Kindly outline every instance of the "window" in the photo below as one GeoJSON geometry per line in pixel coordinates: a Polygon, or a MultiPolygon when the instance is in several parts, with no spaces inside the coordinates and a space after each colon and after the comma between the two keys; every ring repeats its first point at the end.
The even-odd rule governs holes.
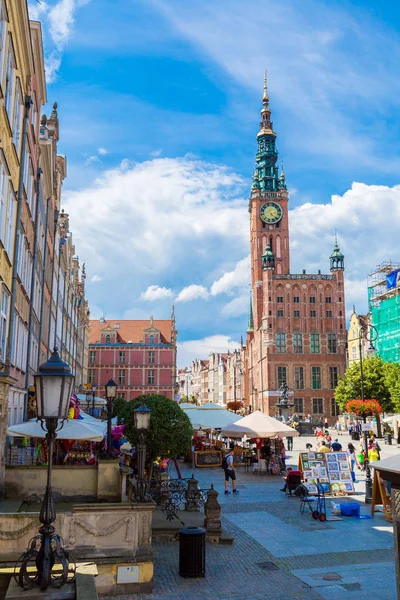
{"type": "Polygon", "coordinates": [[[148,363],[150,364],[154,363],[154,355],[155,355],[154,351],[149,351],[148,358],[148,363]]]}
{"type": "Polygon", "coordinates": [[[0,356],[4,362],[6,353],[7,340],[8,326],[8,322],[9,300],[10,296],[8,292],[4,286],[2,286],[1,294],[2,293],[1,299],[0,312],[0,356]]]}
{"type": "Polygon", "coordinates": [[[296,333],[294,334],[293,335],[293,349],[294,353],[302,353],[303,351],[303,341],[302,334],[300,333],[296,333]]]}
{"type": "Polygon", "coordinates": [[[20,278],[22,284],[28,296],[30,296],[31,290],[32,264],[32,256],[29,250],[28,240],[25,235],[21,233],[19,244],[19,255],[18,274],[20,278]]]}
{"type": "Polygon", "coordinates": [[[7,201],[7,209],[5,226],[4,245],[11,262],[13,257],[13,247],[15,228],[15,220],[16,202],[15,195],[10,182],[8,186],[7,201]]]}
{"type": "Polygon", "coordinates": [[[119,384],[125,384],[125,370],[119,370],[119,373],[118,378],[119,384]]]}
{"type": "Polygon", "coordinates": [[[311,318],[315,318],[316,316],[316,311],[314,310],[310,310],[310,316],[311,318]]]}
{"type": "Polygon", "coordinates": [[[303,414],[304,412],[304,399],[302,398],[298,398],[294,397],[293,400],[294,404],[293,411],[295,414],[303,414]]]}
{"type": "Polygon", "coordinates": [[[328,353],[332,353],[336,354],[337,350],[336,338],[336,334],[332,333],[328,333],[327,336],[327,345],[328,353]]]}
{"type": "Polygon", "coordinates": [[[14,51],[11,36],[8,36],[8,46],[6,64],[5,84],[4,89],[4,106],[6,110],[11,123],[12,101],[14,93],[15,81],[15,71],[16,67],[14,51]]]}
{"type": "Polygon", "coordinates": [[[332,302],[332,301],[331,297],[326,297],[325,300],[326,304],[331,304],[332,302]]]}
{"type": "Polygon", "coordinates": [[[155,378],[154,375],[154,370],[149,370],[148,373],[148,384],[150,385],[154,385],[155,378]]]}
{"type": "Polygon", "coordinates": [[[119,363],[125,363],[125,351],[120,351],[119,354],[119,363]]]}
{"type": "Polygon", "coordinates": [[[12,140],[14,144],[18,158],[20,153],[22,133],[21,131],[22,121],[22,116],[23,102],[21,88],[19,79],[17,77],[17,82],[14,103],[14,111],[12,131],[12,140]]]}
{"type": "Polygon", "coordinates": [[[329,367],[329,387],[330,389],[334,389],[337,387],[338,383],[338,367],[329,367]]]}
{"type": "Polygon", "coordinates": [[[331,406],[331,416],[336,417],[340,414],[340,409],[335,399],[336,398],[331,398],[330,402],[331,406]]]}
{"type": "Polygon", "coordinates": [[[299,318],[300,316],[300,310],[294,310],[294,316],[295,318],[299,318]]]}
{"type": "Polygon", "coordinates": [[[5,164],[3,153],[1,151],[0,158],[0,238],[4,246],[5,232],[5,227],[7,207],[7,195],[9,179],[9,174],[5,164]]]}
{"type": "Polygon", "coordinates": [[[293,303],[295,303],[299,304],[300,302],[300,297],[298,296],[294,296],[293,299],[293,303]]]}
{"type": "Polygon", "coordinates": [[[286,353],[286,334],[282,333],[278,333],[277,335],[276,333],[276,352],[279,353],[286,353]]]}
{"type": "Polygon", "coordinates": [[[313,333],[311,334],[310,335],[310,349],[311,353],[320,353],[320,339],[319,334],[313,333]]]}
{"type": "Polygon", "coordinates": [[[91,384],[95,384],[95,370],[93,369],[89,369],[88,372],[88,383],[91,384]]]}
{"type": "Polygon", "coordinates": [[[321,367],[312,367],[312,389],[321,389],[321,367]]]}
{"type": "Polygon", "coordinates": [[[277,314],[278,317],[283,317],[284,315],[284,311],[280,309],[278,309],[277,314]]]}
{"type": "Polygon", "coordinates": [[[352,359],[355,360],[356,358],[357,350],[355,346],[353,346],[352,349],[352,359]]]}
{"type": "Polygon", "coordinates": [[[152,344],[150,345],[154,344],[154,335],[150,335],[149,338],[149,344],[152,344]]]}
{"type": "Polygon", "coordinates": [[[283,296],[277,296],[277,303],[283,303],[283,296]]]}
{"type": "Polygon", "coordinates": [[[327,318],[332,317],[332,312],[333,311],[329,310],[327,311],[326,312],[326,316],[327,318]]]}
{"type": "Polygon", "coordinates": [[[315,304],[316,302],[316,297],[314,296],[310,296],[309,301],[311,304],[315,304]]]}
{"type": "Polygon", "coordinates": [[[294,369],[295,389],[304,389],[304,367],[295,367],[294,369]]]}
{"type": "Polygon", "coordinates": [[[111,336],[109,335],[110,334],[106,335],[105,339],[105,343],[108,344],[110,344],[111,340],[111,336]]]}
{"type": "Polygon", "coordinates": [[[313,398],[312,401],[312,410],[313,414],[323,414],[323,398],[313,398]]]}
{"type": "Polygon", "coordinates": [[[282,384],[287,382],[287,367],[285,366],[279,366],[281,367],[277,367],[277,372],[278,386],[279,388],[282,384]]]}
{"type": "Polygon", "coordinates": [[[90,351],[90,353],[89,357],[90,363],[95,363],[96,361],[96,352],[94,351],[90,351]]]}

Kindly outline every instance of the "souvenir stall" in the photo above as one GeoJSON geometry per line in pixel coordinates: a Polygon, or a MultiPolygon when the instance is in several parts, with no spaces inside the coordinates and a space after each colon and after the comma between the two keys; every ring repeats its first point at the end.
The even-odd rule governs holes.
{"type": "Polygon", "coordinates": [[[325,494],[330,494],[334,496],[338,496],[351,494],[355,492],[354,484],[352,480],[349,460],[346,452],[311,452],[307,453],[300,453],[298,468],[303,473],[304,483],[307,488],[310,495],[317,495],[317,483],[321,484],[325,494]]]}
{"type": "Polygon", "coordinates": [[[222,429],[222,434],[231,438],[250,438],[255,442],[256,446],[257,457],[253,464],[253,472],[260,474],[265,474],[278,475],[285,469],[284,448],[283,438],[288,436],[294,437],[299,435],[297,431],[284,423],[259,411],[255,411],[249,415],[222,429]]]}

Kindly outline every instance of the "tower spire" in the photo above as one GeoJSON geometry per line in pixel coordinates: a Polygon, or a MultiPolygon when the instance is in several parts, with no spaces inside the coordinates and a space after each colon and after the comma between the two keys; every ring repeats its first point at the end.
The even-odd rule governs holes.
{"type": "Polygon", "coordinates": [[[285,182],[280,180],[277,164],[278,154],[276,150],[276,134],[273,129],[273,124],[271,120],[271,110],[269,106],[269,101],[266,72],[264,74],[264,84],[262,102],[260,129],[257,135],[258,149],[256,156],[256,172],[253,178],[253,189],[258,189],[262,191],[277,191],[281,189],[286,189],[285,182]]]}
{"type": "Polygon", "coordinates": [[[249,313],[248,324],[247,333],[253,333],[254,331],[254,324],[253,309],[252,298],[252,294],[250,291],[250,296],[249,313]]]}
{"type": "Polygon", "coordinates": [[[269,98],[267,88],[267,73],[265,70],[264,75],[264,88],[263,99],[262,97],[264,107],[268,107],[269,103],[269,98]]]}

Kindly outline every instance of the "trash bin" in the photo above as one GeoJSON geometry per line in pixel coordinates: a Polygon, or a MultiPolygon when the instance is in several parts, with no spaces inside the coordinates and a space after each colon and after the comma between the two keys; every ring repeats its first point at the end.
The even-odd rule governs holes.
{"type": "Polygon", "coordinates": [[[179,575],[183,577],[205,577],[205,559],[206,537],[206,529],[199,527],[186,527],[179,530],[179,575]]]}
{"type": "Polygon", "coordinates": [[[385,444],[390,445],[392,445],[392,434],[385,434],[385,444]]]}
{"type": "Polygon", "coordinates": [[[360,439],[360,434],[357,432],[353,432],[351,436],[351,439],[354,441],[359,441],[360,439]]]}

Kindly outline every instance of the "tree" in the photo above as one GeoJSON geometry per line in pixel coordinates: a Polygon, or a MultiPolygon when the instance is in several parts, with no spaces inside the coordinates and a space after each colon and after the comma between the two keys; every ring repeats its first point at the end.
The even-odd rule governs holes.
{"type": "Polygon", "coordinates": [[[231,401],[227,403],[226,407],[227,409],[236,413],[238,411],[243,408],[243,402],[241,401],[236,401],[238,400],[234,401],[231,401]]]}
{"type": "Polygon", "coordinates": [[[393,411],[400,412],[400,364],[391,362],[387,362],[383,364],[383,370],[386,384],[390,394],[393,407],[393,411]]]}
{"type": "MultiPolygon", "coordinates": [[[[364,399],[376,399],[381,405],[384,411],[390,411],[392,408],[392,401],[385,374],[384,364],[380,356],[366,357],[363,361],[364,399]]],[[[340,407],[344,410],[347,401],[361,398],[361,372],[359,363],[353,363],[346,371],[343,377],[340,377],[335,392],[335,398],[340,407]]],[[[381,437],[381,427],[379,415],[377,415],[378,436],[381,437]]]]}
{"type": "Polygon", "coordinates": [[[113,408],[112,417],[117,417],[121,415],[122,413],[126,404],[126,402],[122,397],[118,397],[114,400],[113,404],[113,408]]]}
{"type": "Polygon", "coordinates": [[[138,433],[135,428],[133,412],[144,402],[151,411],[150,428],[146,435],[146,446],[149,457],[152,462],[159,457],[168,457],[175,458],[180,454],[190,451],[193,431],[189,418],[179,405],[164,395],[143,395],[125,403],[118,420],[125,424],[124,434],[134,447],[138,442],[138,433]]]}

